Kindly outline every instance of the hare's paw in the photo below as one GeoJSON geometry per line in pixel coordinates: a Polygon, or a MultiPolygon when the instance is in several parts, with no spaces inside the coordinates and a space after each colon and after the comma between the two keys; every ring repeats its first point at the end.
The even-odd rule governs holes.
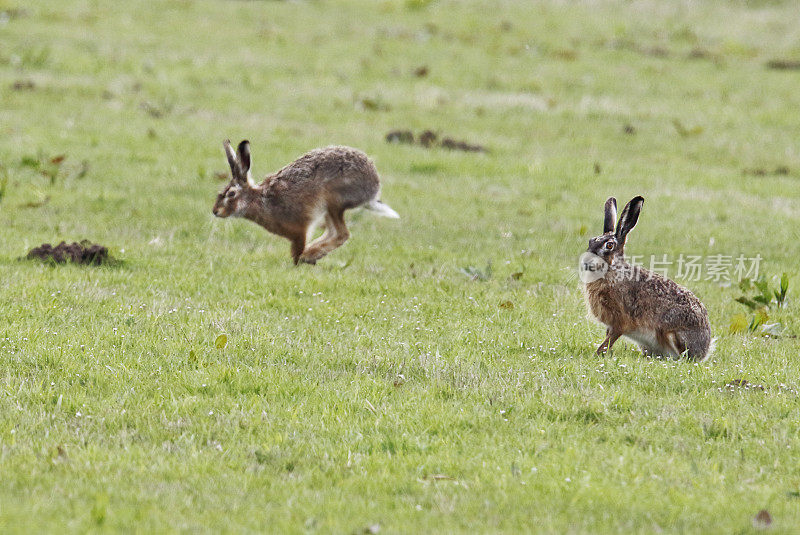
{"type": "Polygon", "coordinates": [[[309,247],[303,251],[299,258],[299,262],[304,263],[315,265],[314,264],[327,253],[315,247],[309,247]]]}

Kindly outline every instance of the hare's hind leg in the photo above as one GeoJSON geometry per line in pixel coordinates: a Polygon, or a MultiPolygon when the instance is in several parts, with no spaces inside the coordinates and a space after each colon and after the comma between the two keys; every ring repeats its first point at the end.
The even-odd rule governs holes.
{"type": "MultiPolygon", "coordinates": [[[[325,229],[322,235],[317,238],[309,243],[306,250],[312,250],[317,248],[321,244],[330,240],[333,235],[335,231],[333,225],[329,223],[328,219],[329,218],[325,217],[325,229]]],[[[311,239],[313,233],[313,229],[309,229],[307,236],[307,239],[311,239]]]]}
{"type": "Polygon", "coordinates": [[[328,252],[322,252],[324,249],[326,244],[330,241],[336,231],[326,215],[325,220],[325,229],[322,235],[313,241],[303,250],[299,260],[304,263],[315,264],[317,260],[323,257],[328,252]]]}
{"type": "Polygon", "coordinates": [[[329,212],[325,220],[326,230],[323,235],[308,246],[300,257],[300,261],[311,263],[315,262],[346,242],[349,237],[349,233],[344,220],[344,210],[340,209],[333,212],[329,212]]]}

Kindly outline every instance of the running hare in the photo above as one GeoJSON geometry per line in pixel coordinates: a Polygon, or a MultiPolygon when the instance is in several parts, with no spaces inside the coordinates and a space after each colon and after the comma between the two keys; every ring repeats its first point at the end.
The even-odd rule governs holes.
{"type": "Polygon", "coordinates": [[[270,232],[289,239],[291,243],[291,253],[294,263],[303,262],[312,264],[343,244],[350,236],[343,217],[345,210],[362,206],[382,216],[399,219],[398,213],[379,200],[380,187],[378,174],[374,165],[363,152],[346,146],[334,146],[312,150],[267,178],[260,184],[254,184],[250,175],[251,159],[248,140],[241,141],[235,153],[228,139],[223,143],[232,174],[232,180],[218,196],[213,209],[214,216],[223,218],[231,216],[246,218],[260,225],[270,232]],[[306,246],[318,224],[324,224],[325,231],[323,235],[306,246]]]}
{"type": "Polygon", "coordinates": [[[588,248],[581,261],[582,274],[585,298],[591,315],[607,326],[606,338],[597,350],[597,355],[610,349],[620,336],[625,336],[637,343],[645,354],[679,357],[684,355],[690,359],[700,361],[707,357],[712,342],[709,321],[705,307],[693,293],[669,279],[640,267],[627,264],[623,251],[627,235],[637,222],[644,199],[638,195],[628,203],[623,210],[615,229],[616,201],[613,197],[608,199],[605,205],[604,234],[590,240],[588,248]]]}

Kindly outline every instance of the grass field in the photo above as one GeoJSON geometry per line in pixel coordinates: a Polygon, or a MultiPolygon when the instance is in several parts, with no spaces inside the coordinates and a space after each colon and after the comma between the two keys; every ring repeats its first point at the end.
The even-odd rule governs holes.
{"type": "Polygon", "coordinates": [[[769,62],[800,60],[796,4],[789,1],[630,2],[314,1],[309,2],[0,0],[0,531],[9,532],[171,531],[370,533],[530,532],[571,533],[636,532],[745,533],[759,529],[754,515],[768,509],[773,533],[796,533],[800,524],[800,322],[796,297],[800,291],[800,145],[798,126],[800,70],[769,68],[769,62]],[[777,338],[728,331],[741,306],[736,281],[684,281],[707,305],[718,348],[703,364],[644,358],[633,344],[620,341],[611,356],[594,356],[604,329],[587,319],[575,266],[590,237],[602,231],[602,203],[612,194],[623,203],[638,193],[646,199],[639,224],[629,237],[628,255],[758,256],[768,281],[786,271],[791,279],[787,307],[769,310],[784,332],[777,338]],[[372,156],[382,176],[383,199],[403,216],[397,221],[350,213],[351,240],[315,266],[292,266],[288,243],[245,221],[213,219],[211,208],[226,168],[221,141],[251,139],[255,176],[264,176],[311,148],[334,143],[356,146],[372,156]],[[18,259],[35,245],[84,239],[107,245],[119,263],[104,267],[56,266],[18,259]],[[395,129],[427,130],[487,147],[486,154],[386,143],[384,135],[395,129]]]}

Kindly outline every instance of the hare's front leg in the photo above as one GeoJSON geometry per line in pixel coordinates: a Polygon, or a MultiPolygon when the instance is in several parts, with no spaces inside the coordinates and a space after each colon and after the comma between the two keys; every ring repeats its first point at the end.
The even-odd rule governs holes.
{"type": "Polygon", "coordinates": [[[303,252],[305,247],[305,243],[306,239],[305,234],[299,234],[289,238],[291,242],[291,254],[294,264],[297,265],[301,260],[301,256],[303,252]]]}
{"type": "Polygon", "coordinates": [[[608,326],[607,330],[607,334],[606,338],[601,345],[597,349],[595,354],[600,355],[611,349],[614,343],[618,340],[622,333],[617,333],[615,330],[608,326]]]}
{"type": "Polygon", "coordinates": [[[346,226],[343,215],[345,210],[341,210],[327,215],[325,220],[326,230],[322,236],[310,244],[306,248],[300,257],[300,261],[312,264],[346,242],[349,237],[349,232],[346,226]]]}

